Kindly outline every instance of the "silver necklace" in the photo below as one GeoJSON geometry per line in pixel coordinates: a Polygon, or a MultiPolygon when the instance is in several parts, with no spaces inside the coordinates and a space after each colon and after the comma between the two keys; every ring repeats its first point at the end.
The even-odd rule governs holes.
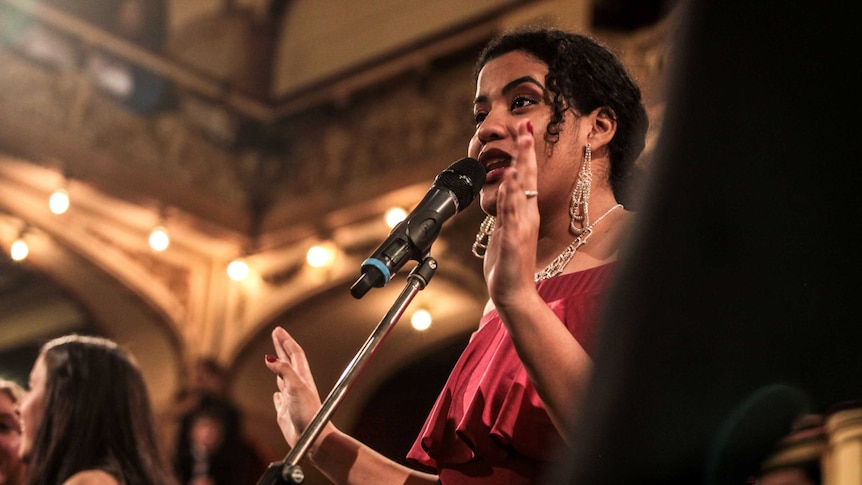
{"type": "Polygon", "coordinates": [[[538,282],[561,274],[564,269],[574,256],[576,252],[581,246],[585,244],[592,233],[593,228],[607,216],[617,208],[622,208],[623,204],[616,204],[588,226],[584,228],[583,232],[574,239],[560,254],[543,269],[534,274],[534,280],[538,282]]]}

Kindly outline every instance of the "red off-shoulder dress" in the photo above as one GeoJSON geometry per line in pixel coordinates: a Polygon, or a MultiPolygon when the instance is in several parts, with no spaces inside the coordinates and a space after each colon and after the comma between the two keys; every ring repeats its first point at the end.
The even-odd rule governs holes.
{"type": "MultiPolygon", "coordinates": [[[[519,359],[508,334],[496,310],[485,314],[448,379],[408,456],[411,461],[436,471],[444,485],[510,484],[515,485],[536,483],[547,471],[555,455],[562,449],[563,443],[519,359]]],[[[565,274],[537,283],[538,292],[590,356],[593,352],[595,331],[601,305],[608,286],[613,263],[580,272],[565,274]]]]}

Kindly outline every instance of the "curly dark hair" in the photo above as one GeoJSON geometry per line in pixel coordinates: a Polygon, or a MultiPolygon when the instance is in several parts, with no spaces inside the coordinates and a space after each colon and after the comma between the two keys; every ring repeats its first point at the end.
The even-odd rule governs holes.
{"type": "Polygon", "coordinates": [[[598,108],[604,108],[607,114],[617,122],[617,132],[609,144],[610,156],[610,184],[615,195],[620,199],[625,191],[628,179],[635,168],[635,162],[645,146],[645,138],[649,122],[640,91],[622,63],[611,50],[592,37],[551,28],[534,29],[522,28],[502,35],[491,41],[480,54],[474,69],[474,80],[487,62],[512,51],[522,51],[534,57],[547,65],[549,70],[546,80],[547,89],[551,91],[553,113],[546,129],[546,141],[554,144],[558,139],[566,108],[573,107],[578,113],[589,113],[598,108]]]}

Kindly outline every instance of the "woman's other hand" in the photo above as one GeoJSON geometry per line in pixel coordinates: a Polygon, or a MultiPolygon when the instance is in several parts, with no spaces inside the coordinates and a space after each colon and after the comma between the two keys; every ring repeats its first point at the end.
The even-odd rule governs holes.
{"type": "MultiPolygon", "coordinates": [[[[276,355],[266,355],[266,365],[277,377],[278,392],[273,394],[273,401],[277,414],[277,422],[288,445],[293,447],[321,407],[321,401],[304,351],[294,339],[282,327],[276,327],[271,334],[276,355]]],[[[325,434],[334,430],[334,426],[328,423],[316,442],[322,441],[325,434]]]]}

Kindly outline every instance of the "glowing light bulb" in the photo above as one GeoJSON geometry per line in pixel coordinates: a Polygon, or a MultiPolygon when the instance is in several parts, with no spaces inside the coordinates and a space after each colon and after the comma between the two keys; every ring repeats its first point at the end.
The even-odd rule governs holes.
{"type": "Polygon", "coordinates": [[[419,331],[423,331],[429,328],[432,321],[432,317],[428,311],[423,309],[418,309],[411,317],[411,324],[413,328],[419,331]]]}
{"type": "Polygon", "coordinates": [[[20,238],[13,242],[10,248],[10,254],[11,258],[15,261],[21,261],[27,258],[29,254],[29,246],[24,240],[20,238]]]}
{"type": "Polygon", "coordinates": [[[241,281],[245,280],[248,276],[250,271],[248,265],[244,260],[240,259],[236,259],[231,261],[227,267],[227,273],[230,279],[237,281],[241,281]]]}
{"type": "Polygon", "coordinates": [[[386,223],[390,228],[394,228],[397,224],[405,219],[407,214],[405,210],[399,207],[395,207],[388,210],[385,215],[385,219],[386,223]]]}
{"type": "Polygon", "coordinates": [[[150,233],[149,240],[149,244],[152,249],[159,252],[164,251],[168,247],[170,243],[170,239],[168,234],[166,230],[163,226],[158,226],[150,233]]]}
{"type": "Polygon", "coordinates": [[[70,201],[68,192],[64,188],[60,188],[53,192],[49,199],[49,207],[52,213],[57,214],[62,214],[66,212],[70,205],[70,201]]]}
{"type": "Polygon", "coordinates": [[[333,263],[335,256],[333,247],[322,245],[316,245],[308,249],[306,257],[307,262],[310,266],[318,268],[331,265],[333,263]]]}

